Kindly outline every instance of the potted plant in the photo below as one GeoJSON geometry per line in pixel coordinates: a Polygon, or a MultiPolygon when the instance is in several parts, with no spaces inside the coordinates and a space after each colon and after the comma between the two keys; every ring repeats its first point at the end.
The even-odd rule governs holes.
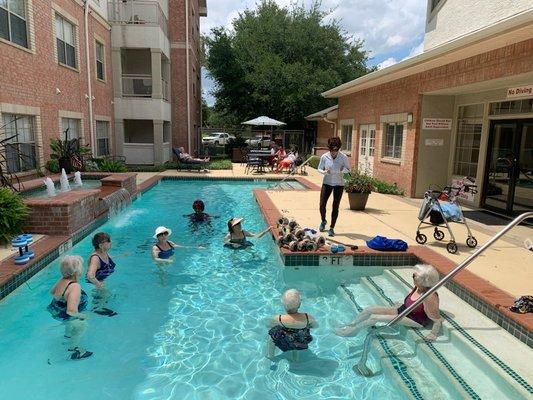
{"type": "Polygon", "coordinates": [[[88,146],[81,146],[79,143],[79,138],[62,140],[58,138],[57,139],[53,138],[50,142],[50,147],[52,151],[51,158],[58,161],[59,166],[59,170],[64,169],[67,174],[72,172],[75,169],[82,169],[82,156],[90,153],[88,146]]]}
{"type": "Polygon", "coordinates": [[[28,213],[28,208],[24,203],[22,197],[17,193],[7,188],[0,188],[0,245],[8,245],[13,237],[21,233],[22,233],[24,223],[28,213]]]}
{"type": "Polygon", "coordinates": [[[237,135],[235,139],[229,139],[229,140],[226,146],[226,154],[231,155],[232,162],[243,162],[243,150],[247,145],[245,140],[241,135],[237,135]]]}
{"type": "Polygon", "coordinates": [[[345,191],[347,192],[351,211],[352,210],[364,210],[369,196],[373,189],[373,179],[369,175],[360,173],[356,170],[354,170],[345,175],[345,191]]]}

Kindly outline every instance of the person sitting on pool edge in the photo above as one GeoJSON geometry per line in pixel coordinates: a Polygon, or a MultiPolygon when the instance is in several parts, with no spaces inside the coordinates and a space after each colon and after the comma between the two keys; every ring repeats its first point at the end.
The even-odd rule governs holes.
{"type": "Polygon", "coordinates": [[[114,273],[116,265],[108,253],[112,246],[110,234],[99,232],[93,236],[92,243],[95,250],[89,257],[89,265],[87,273],[87,282],[92,283],[95,287],[93,293],[93,312],[106,316],[114,316],[118,314],[114,311],[105,307],[111,294],[105,286],[104,282],[108,277],[114,273]]]}
{"type": "MultiPolygon", "coordinates": [[[[414,267],[413,277],[414,287],[411,291],[405,298],[403,303],[399,306],[390,307],[372,306],[365,308],[357,317],[353,322],[344,327],[337,329],[336,333],[340,336],[354,336],[364,328],[375,325],[378,322],[382,322],[387,323],[397,316],[413,303],[429,289],[439,282],[439,273],[434,267],[430,265],[419,264],[414,267]]],[[[442,324],[442,320],[439,309],[439,299],[438,294],[434,292],[405,317],[397,322],[407,327],[418,328],[422,328],[427,327],[433,323],[431,331],[426,337],[427,340],[435,340],[439,334],[442,324]]]]}
{"type": "Polygon", "coordinates": [[[189,218],[191,222],[203,222],[208,221],[213,218],[217,218],[216,216],[212,216],[204,212],[205,208],[205,204],[202,200],[198,199],[193,202],[192,207],[194,211],[194,213],[184,215],[184,217],[188,217],[189,218]]]}
{"type": "MultiPolygon", "coordinates": [[[[154,239],[157,239],[157,243],[152,247],[152,257],[156,262],[161,263],[172,263],[173,261],[172,257],[175,252],[174,248],[191,248],[190,246],[186,246],[180,245],[168,240],[168,237],[172,234],[172,230],[163,226],[157,227],[153,236],[154,239]]],[[[193,248],[203,249],[202,245],[193,248]]]]}
{"type": "MultiPolygon", "coordinates": [[[[282,302],[287,314],[280,314],[272,317],[268,322],[269,332],[269,336],[267,344],[267,357],[270,358],[274,357],[275,347],[277,347],[284,352],[295,350],[304,350],[308,348],[308,345],[313,339],[310,332],[310,328],[316,328],[318,325],[315,319],[310,315],[306,313],[302,313],[298,311],[301,305],[301,296],[297,289],[289,289],[282,295],[282,302]]],[[[292,355],[296,356],[296,352],[292,355]]]]}
{"type": "Polygon", "coordinates": [[[237,218],[233,217],[228,222],[228,234],[225,236],[224,241],[225,246],[236,249],[246,247],[254,245],[246,239],[248,237],[261,238],[268,232],[273,228],[271,226],[261,232],[256,234],[243,229],[241,224],[244,218],[237,218]]]}
{"type": "Polygon", "coordinates": [[[81,257],[77,256],[65,256],[60,263],[61,280],[60,278],[49,292],[54,297],[46,309],[51,313],[53,318],[65,322],[65,330],[64,337],[68,339],[67,351],[72,352],[70,359],[76,360],[90,357],[93,353],[79,347],[79,343],[86,329],[86,315],[82,312],[86,309],[88,301],[88,295],[80,288],[79,279],[83,273],[83,261],[81,257]]]}

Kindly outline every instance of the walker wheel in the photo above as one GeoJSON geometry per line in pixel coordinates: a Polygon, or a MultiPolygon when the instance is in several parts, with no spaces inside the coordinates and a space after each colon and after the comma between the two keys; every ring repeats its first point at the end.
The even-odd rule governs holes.
{"type": "Polygon", "coordinates": [[[446,247],[448,252],[451,254],[453,254],[457,253],[458,249],[458,247],[456,243],[454,242],[449,242],[446,247]]]}
{"type": "Polygon", "coordinates": [[[475,248],[476,247],[478,243],[475,237],[472,236],[472,237],[467,238],[466,242],[467,246],[471,248],[475,248]]]}
{"type": "Polygon", "coordinates": [[[444,232],[436,228],[433,235],[436,240],[441,241],[445,236],[444,232]]]}
{"type": "Polygon", "coordinates": [[[426,243],[427,241],[427,236],[423,234],[418,233],[415,239],[417,243],[422,244],[426,243]]]}

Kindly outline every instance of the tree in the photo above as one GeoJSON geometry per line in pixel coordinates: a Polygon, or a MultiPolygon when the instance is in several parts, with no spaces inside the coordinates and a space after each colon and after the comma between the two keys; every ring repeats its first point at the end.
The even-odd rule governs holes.
{"type": "Polygon", "coordinates": [[[319,93],[372,71],[366,66],[367,54],[363,49],[363,43],[345,34],[336,20],[326,22],[325,18],[328,14],[320,10],[320,2],[316,1],[309,9],[300,4],[282,8],[272,0],[262,0],[255,9],[247,9],[233,22],[233,30],[227,30],[221,27],[213,29],[210,36],[204,38],[206,54],[206,67],[216,83],[213,94],[216,100],[214,111],[228,120],[242,121],[265,114],[285,122],[291,127],[301,127],[305,116],[332,105],[334,101],[323,98],[319,93]]]}

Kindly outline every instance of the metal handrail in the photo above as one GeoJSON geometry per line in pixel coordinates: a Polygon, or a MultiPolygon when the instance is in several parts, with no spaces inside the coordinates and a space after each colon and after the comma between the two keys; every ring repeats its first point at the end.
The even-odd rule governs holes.
{"type": "Polygon", "coordinates": [[[276,186],[281,186],[281,184],[287,180],[290,177],[295,174],[298,169],[304,166],[309,163],[309,161],[315,156],[310,156],[307,160],[297,167],[295,168],[291,171],[289,173],[286,177],[279,181],[274,185],[273,186],[269,186],[268,189],[272,189],[278,187],[276,186]]]}
{"type": "Polygon", "coordinates": [[[408,307],[385,325],[378,327],[373,326],[370,330],[365,339],[363,353],[359,362],[354,366],[354,370],[364,376],[371,376],[372,372],[366,365],[371,338],[375,335],[377,331],[394,325],[412,311],[428,297],[445,284],[458,273],[471,263],[476,258],[495,242],[516,225],[525,220],[533,217],[533,211],[526,212],[518,216],[495,235],[486,243],[472,254],[437,283],[422,295],[408,307]]]}

